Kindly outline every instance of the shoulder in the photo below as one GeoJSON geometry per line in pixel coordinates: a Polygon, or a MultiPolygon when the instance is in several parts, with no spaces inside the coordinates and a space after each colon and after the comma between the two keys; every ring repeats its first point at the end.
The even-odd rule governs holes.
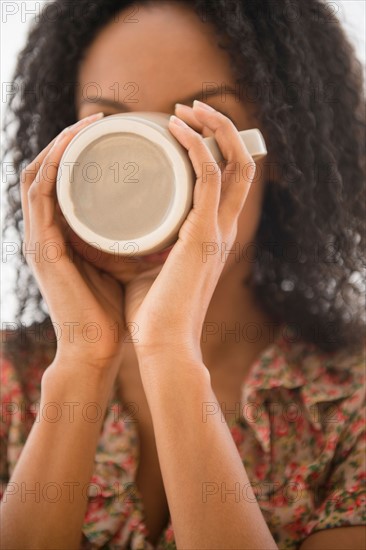
{"type": "MultiPolygon", "coordinates": [[[[315,501],[321,502],[325,490],[334,491],[336,480],[340,487],[344,487],[346,478],[349,486],[353,487],[356,480],[364,475],[364,465],[360,458],[365,445],[366,421],[366,346],[364,340],[352,349],[340,349],[336,351],[326,352],[314,344],[299,339],[292,341],[281,338],[276,346],[272,360],[265,366],[270,375],[268,385],[280,390],[274,394],[274,398],[289,406],[293,406],[294,418],[289,414],[282,415],[289,424],[286,428],[279,428],[275,435],[287,434],[287,446],[292,436],[291,443],[295,446],[300,461],[307,465],[307,473],[316,490],[315,501]]],[[[285,448],[285,440],[274,442],[280,449],[285,448]]]]}
{"type": "Polygon", "coordinates": [[[342,349],[335,352],[321,352],[313,346],[307,346],[302,356],[302,367],[306,373],[305,382],[301,389],[301,393],[312,423],[317,444],[313,449],[313,458],[312,467],[315,473],[314,488],[314,512],[306,528],[308,534],[333,527],[340,527],[362,525],[366,524],[366,517],[363,505],[365,497],[366,457],[366,342],[362,342],[353,349],[342,349]]]}
{"type": "Polygon", "coordinates": [[[299,543],[319,531],[336,527],[365,525],[366,435],[365,423],[366,389],[365,379],[366,349],[365,341],[350,349],[325,352],[318,346],[300,339],[280,338],[273,348],[262,368],[266,375],[262,377],[260,387],[267,386],[274,390],[272,399],[284,405],[283,414],[273,416],[272,427],[271,451],[275,459],[271,467],[279,487],[290,486],[296,488],[298,498],[288,501],[287,508],[285,495],[282,511],[279,506],[274,513],[275,521],[282,522],[282,535],[291,545],[295,536],[299,543]]]}
{"type": "Polygon", "coordinates": [[[364,402],[365,384],[366,340],[360,342],[351,349],[339,349],[335,351],[323,351],[322,347],[313,342],[307,342],[288,325],[284,327],[272,345],[267,348],[254,364],[246,383],[245,397],[251,396],[255,397],[260,390],[270,390],[278,398],[277,391],[284,388],[290,391],[297,389],[306,408],[310,411],[323,408],[322,403],[339,402],[343,400],[349,400],[350,407],[356,409],[364,402]]]}
{"type": "Polygon", "coordinates": [[[34,323],[28,326],[13,323],[7,328],[0,331],[0,340],[1,344],[0,349],[1,373],[1,394],[2,400],[9,401],[11,397],[14,393],[31,402],[36,401],[39,397],[42,376],[46,368],[50,365],[54,358],[56,350],[56,345],[49,332],[45,323],[34,323]]]}
{"type": "Polygon", "coordinates": [[[29,326],[17,326],[13,322],[8,328],[1,330],[0,351],[0,375],[1,383],[0,390],[2,410],[0,422],[0,501],[7,483],[13,471],[36,417],[41,391],[41,382],[44,371],[53,361],[56,349],[55,343],[45,335],[45,323],[34,323],[29,326]]]}
{"type": "Polygon", "coordinates": [[[315,430],[329,435],[333,432],[333,438],[337,433],[337,439],[345,445],[353,443],[365,428],[365,424],[361,418],[365,414],[366,398],[366,340],[351,348],[344,348],[334,351],[325,352],[315,344],[302,341],[293,344],[283,343],[283,351],[286,365],[290,365],[293,377],[296,378],[302,400],[315,430]]]}
{"type": "Polygon", "coordinates": [[[0,363],[0,374],[1,384],[0,389],[2,412],[0,422],[0,501],[21,453],[37,414],[37,405],[40,399],[42,374],[53,360],[56,348],[52,341],[47,341],[42,331],[43,323],[35,323],[27,327],[23,326],[18,326],[14,323],[6,329],[1,330],[0,363]]]}
{"type": "Polygon", "coordinates": [[[304,394],[307,402],[331,401],[349,397],[356,392],[365,390],[366,338],[350,348],[343,348],[333,351],[325,351],[315,343],[307,342],[301,339],[291,338],[291,331],[290,337],[284,336],[279,340],[279,349],[285,363],[297,374],[305,387],[304,394]]]}
{"type": "MultiPolygon", "coordinates": [[[[319,446],[319,454],[316,461],[321,467],[316,473],[321,481],[315,488],[313,501],[315,505],[312,516],[305,527],[306,535],[318,533],[319,539],[312,539],[306,549],[314,543],[324,547],[342,548],[340,539],[336,540],[337,535],[335,531],[331,533],[319,533],[335,528],[366,525],[366,419],[365,396],[365,383],[359,384],[359,377],[355,373],[354,382],[348,386],[352,389],[338,401],[320,403],[328,408],[323,408],[323,418],[319,417],[318,422],[323,432],[323,442],[319,446]],[[336,541],[338,545],[331,546],[336,541]]],[[[354,535],[354,548],[358,547],[355,541],[361,536],[361,531],[344,532],[345,537],[349,536],[349,545],[354,535]]],[[[354,371],[358,371],[355,365],[354,371]]]]}

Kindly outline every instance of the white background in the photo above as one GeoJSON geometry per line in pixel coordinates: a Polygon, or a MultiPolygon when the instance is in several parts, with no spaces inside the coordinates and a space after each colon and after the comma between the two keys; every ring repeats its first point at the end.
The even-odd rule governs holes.
{"type": "MultiPolygon", "coordinates": [[[[1,53],[0,74],[2,86],[2,91],[0,107],[1,126],[2,128],[4,108],[6,99],[4,93],[4,83],[10,82],[15,66],[17,54],[26,42],[27,32],[30,24],[40,12],[41,8],[45,1],[10,1],[4,0],[1,4],[1,53]]],[[[357,55],[365,67],[365,10],[366,0],[334,0],[327,2],[332,5],[339,19],[344,26],[352,42],[355,46],[357,55]]],[[[14,310],[15,298],[8,294],[13,275],[10,262],[1,261],[2,274],[2,302],[1,321],[3,326],[7,323],[14,321],[14,310]]],[[[3,213],[4,200],[2,200],[2,211],[3,213]]]]}

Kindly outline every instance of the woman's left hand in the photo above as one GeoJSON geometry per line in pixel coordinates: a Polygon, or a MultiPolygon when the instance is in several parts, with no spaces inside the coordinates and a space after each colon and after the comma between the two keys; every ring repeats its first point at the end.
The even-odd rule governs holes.
{"type": "Polygon", "coordinates": [[[255,174],[255,164],[232,121],[224,115],[208,106],[203,108],[199,102],[195,102],[193,108],[179,107],[181,114],[177,120],[181,122],[183,117],[202,130],[206,127],[211,130],[225,160],[220,169],[200,134],[187,125],[178,125],[171,118],[169,128],[173,135],[187,150],[197,178],[193,196],[193,207],[180,229],[178,239],[164,263],[135,277],[126,287],[125,302],[126,323],[133,323],[132,333],[136,354],[139,359],[166,352],[183,354],[193,360],[202,362],[200,340],[206,313],[225,263],[221,249],[230,250],[236,238],[239,217],[255,174]]]}

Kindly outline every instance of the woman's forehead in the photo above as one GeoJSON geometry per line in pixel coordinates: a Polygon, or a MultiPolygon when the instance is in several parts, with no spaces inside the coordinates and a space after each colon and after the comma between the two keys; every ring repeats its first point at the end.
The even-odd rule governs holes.
{"type": "MultiPolygon", "coordinates": [[[[139,11],[134,14],[134,22],[127,22],[127,18],[131,12],[131,7],[122,11],[100,31],[85,53],[83,60],[80,64],[78,73],[79,95],[85,97],[85,88],[96,89],[105,97],[117,97],[113,86],[117,85],[125,87],[124,95],[138,89],[139,101],[149,103],[153,98],[161,97],[163,101],[171,97],[179,98],[191,95],[199,88],[221,87],[223,82],[227,86],[233,83],[228,54],[217,45],[218,37],[210,24],[202,21],[192,9],[178,4],[167,4],[163,3],[152,6],[139,6],[139,11]]],[[[121,96],[118,101],[123,101],[121,96]]]]}

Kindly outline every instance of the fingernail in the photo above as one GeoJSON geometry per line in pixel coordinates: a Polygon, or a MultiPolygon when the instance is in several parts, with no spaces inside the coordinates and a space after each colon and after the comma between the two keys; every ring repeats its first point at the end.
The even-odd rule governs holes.
{"type": "Polygon", "coordinates": [[[174,115],[171,115],[170,120],[172,122],[177,125],[182,127],[189,128],[189,127],[185,122],[174,115]]]}
{"type": "Polygon", "coordinates": [[[64,128],[62,132],[55,138],[55,144],[57,144],[65,137],[71,132],[71,126],[64,128]]]}
{"type": "Polygon", "coordinates": [[[102,118],[104,117],[104,113],[103,112],[99,112],[99,113],[94,114],[86,118],[89,119],[97,119],[102,118]]]}
{"type": "Polygon", "coordinates": [[[215,109],[208,105],[198,100],[194,100],[193,105],[193,107],[200,107],[210,111],[215,111],[215,109]]]}
{"type": "Polygon", "coordinates": [[[61,140],[65,137],[69,137],[70,134],[76,129],[89,122],[100,119],[104,116],[104,112],[99,112],[99,113],[88,116],[65,128],[57,138],[56,142],[57,142],[61,140]]]}
{"type": "Polygon", "coordinates": [[[99,113],[91,115],[82,119],[76,123],[75,122],[75,126],[77,126],[89,121],[98,119],[104,117],[104,113],[103,112],[99,112],[99,113]]]}

